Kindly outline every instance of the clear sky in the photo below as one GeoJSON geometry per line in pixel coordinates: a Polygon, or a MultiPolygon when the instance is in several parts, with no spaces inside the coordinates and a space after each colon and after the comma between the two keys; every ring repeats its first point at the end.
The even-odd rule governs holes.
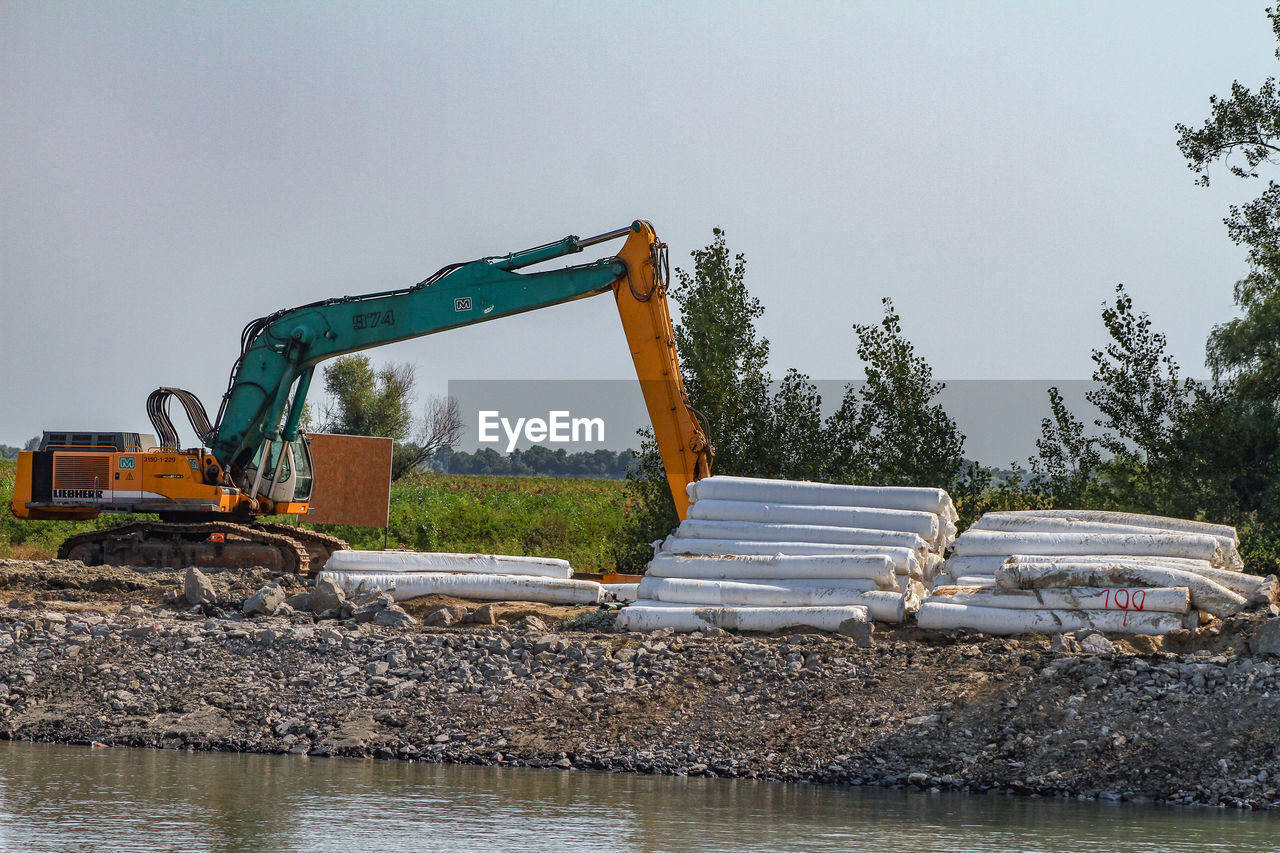
{"type": "MultiPolygon", "coordinates": [[[[1232,317],[1231,286],[1244,272],[1243,254],[1220,224],[1229,203],[1254,197],[1263,187],[1227,180],[1199,189],[1176,148],[1175,122],[1201,123],[1211,94],[1275,73],[1274,43],[1261,2],[421,3],[0,2],[0,443],[19,444],[46,428],[150,431],[143,402],[161,384],[190,388],[215,412],[246,322],[284,306],[410,285],[445,264],[651,220],[679,266],[720,227],[747,258],[749,288],[767,307],[759,328],[771,341],[775,376],[792,366],[820,379],[861,378],[851,324],[878,320],[882,296],[894,298],[907,333],[941,379],[1084,379],[1090,374],[1089,348],[1103,343],[1098,307],[1122,281],[1154,320],[1187,373],[1203,376],[1203,342],[1212,325],[1232,317]]],[[[632,370],[611,300],[599,298],[379,349],[374,359],[414,362],[424,393],[443,393],[449,379],[626,378],[632,370]]]]}

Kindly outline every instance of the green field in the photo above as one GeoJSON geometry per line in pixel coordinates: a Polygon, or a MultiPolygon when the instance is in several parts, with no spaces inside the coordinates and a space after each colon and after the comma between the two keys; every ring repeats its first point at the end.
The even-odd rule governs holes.
{"type": "MultiPolygon", "coordinates": [[[[577,571],[611,571],[614,567],[614,549],[620,535],[628,498],[625,481],[551,478],[418,474],[401,480],[392,486],[389,529],[316,526],[347,539],[355,548],[376,549],[386,547],[419,550],[542,556],[567,559],[577,571]]],[[[70,534],[122,523],[126,516],[105,515],[88,522],[19,521],[10,512],[15,462],[0,459],[0,558],[45,559],[55,556],[59,543],[70,534]]]]}
{"type": "MultiPolygon", "coordinates": [[[[625,480],[467,475],[417,474],[392,484],[389,526],[386,532],[388,546],[415,550],[541,556],[567,559],[577,571],[611,571],[614,567],[614,554],[628,500],[625,480]]],[[[384,532],[379,529],[318,526],[347,540],[356,548],[381,549],[384,532]]]]}

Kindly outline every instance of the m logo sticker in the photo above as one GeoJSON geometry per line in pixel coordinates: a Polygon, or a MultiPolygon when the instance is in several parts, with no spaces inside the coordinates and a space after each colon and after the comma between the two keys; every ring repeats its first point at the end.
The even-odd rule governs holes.
{"type": "Polygon", "coordinates": [[[455,312],[469,311],[472,310],[473,306],[471,297],[463,297],[454,299],[455,312]]]}

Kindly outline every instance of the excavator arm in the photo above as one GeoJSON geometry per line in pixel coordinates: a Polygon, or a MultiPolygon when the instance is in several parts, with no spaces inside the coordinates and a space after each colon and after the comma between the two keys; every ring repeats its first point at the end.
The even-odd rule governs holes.
{"type": "MultiPolygon", "coordinates": [[[[214,458],[234,480],[259,460],[274,458],[268,451],[276,440],[294,441],[315,365],[336,356],[613,291],[680,519],[687,511],[686,484],[709,474],[713,452],[684,391],[665,293],[665,251],[648,222],[638,221],[624,229],[583,240],[573,236],[522,252],[447,266],[422,282],[406,289],[322,301],[277,313],[250,323],[242,338],[242,348],[213,428],[204,437],[214,458]],[[628,238],[616,256],[557,270],[521,273],[516,270],[579,252],[593,245],[624,236],[628,238]]],[[[267,462],[261,461],[252,484],[238,482],[255,498],[267,462]]]]}
{"type": "Polygon", "coordinates": [[[627,280],[614,282],[613,291],[619,314],[644,397],[652,426],[679,518],[685,520],[689,502],[686,485],[709,475],[714,454],[704,430],[687,397],[680,370],[673,327],[666,297],[667,277],[666,245],[658,242],[649,223],[633,223],[633,235],[626,241],[618,256],[629,272],[627,280]]]}

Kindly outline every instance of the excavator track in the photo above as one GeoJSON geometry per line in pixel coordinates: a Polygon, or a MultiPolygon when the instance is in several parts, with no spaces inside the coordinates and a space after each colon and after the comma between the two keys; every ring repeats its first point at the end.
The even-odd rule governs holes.
{"type": "Polygon", "coordinates": [[[351,549],[349,543],[340,538],[308,529],[288,525],[269,523],[254,523],[253,528],[269,533],[286,536],[299,542],[308,552],[310,559],[310,568],[308,575],[313,576],[323,569],[330,555],[335,551],[351,549]]]}
{"type": "MultiPolygon", "coordinates": [[[[160,522],[136,522],[113,528],[74,535],[63,542],[58,553],[60,559],[78,560],[88,565],[125,565],[180,569],[189,567],[234,569],[258,567],[305,576],[312,570],[309,551],[299,539],[273,530],[258,529],[265,526],[218,522],[182,523],[160,522]]],[[[270,525],[287,530],[293,529],[282,525],[270,525]]]]}

